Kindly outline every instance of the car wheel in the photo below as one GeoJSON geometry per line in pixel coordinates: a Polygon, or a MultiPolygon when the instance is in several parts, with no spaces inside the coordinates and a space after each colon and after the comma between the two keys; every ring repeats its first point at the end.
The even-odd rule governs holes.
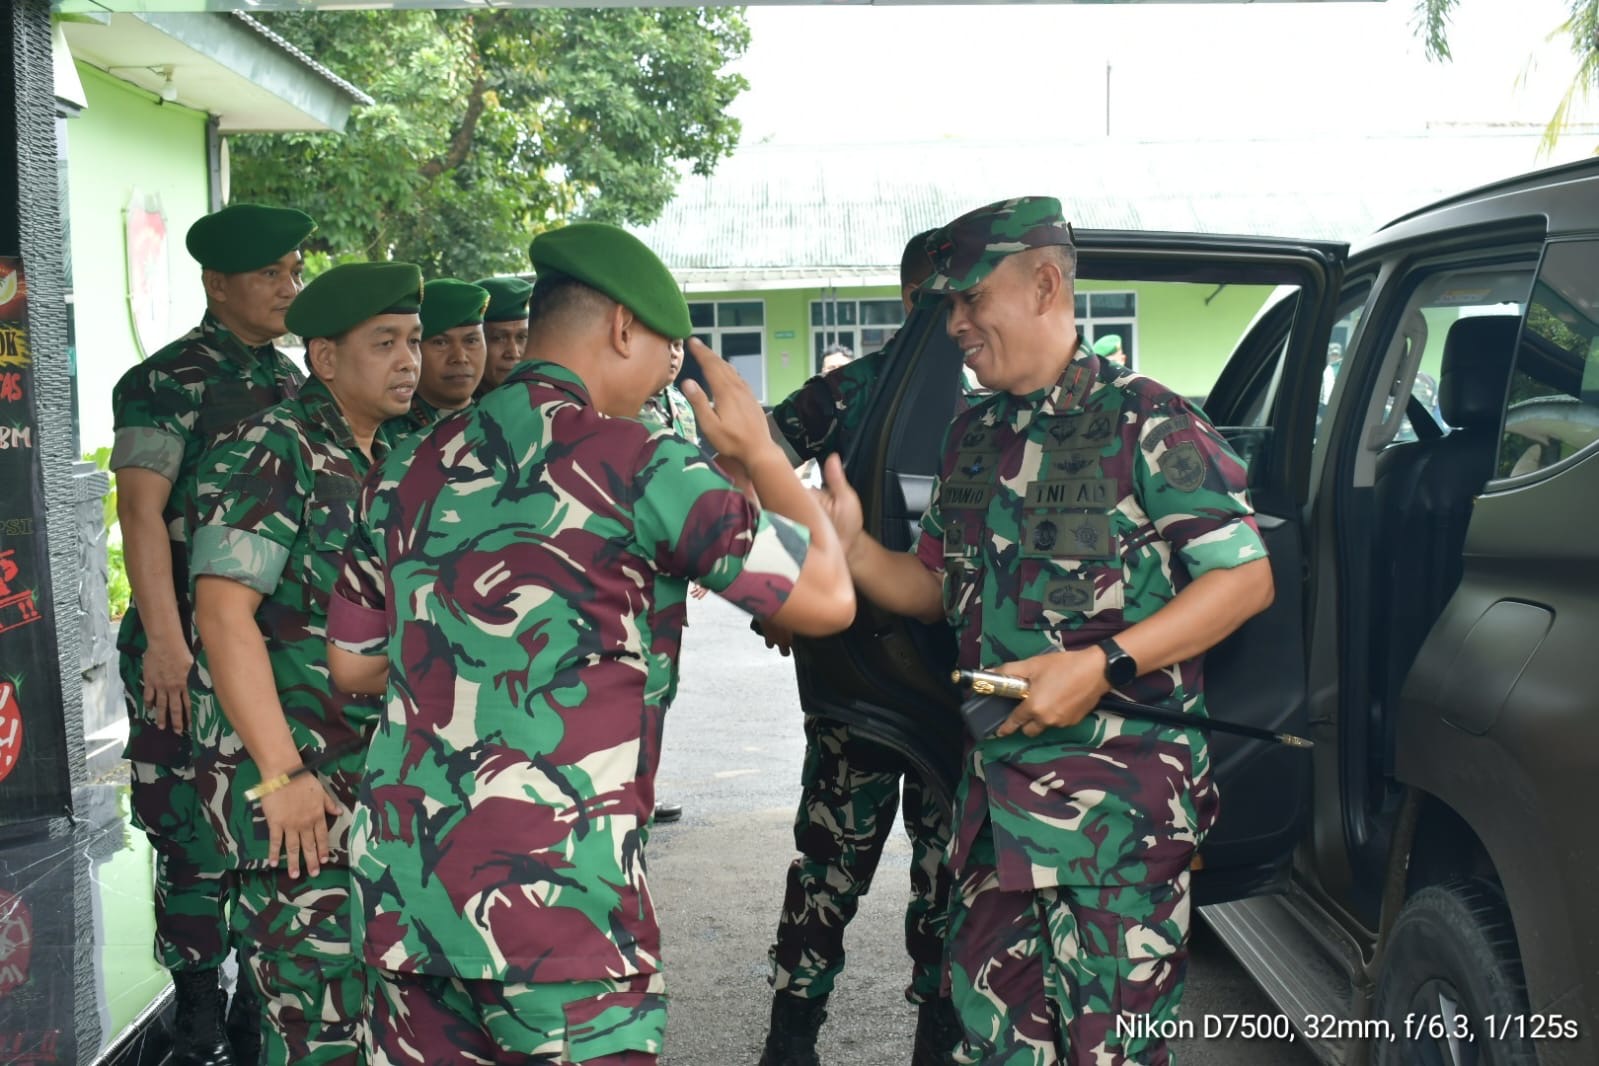
{"type": "Polygon", "coordinates": [[[1472,880],[1425,887],[1405,903],[1389,935],[1378,981],[1374,1016],[1386,1023],[1374,1035],[1370,1058],[1374,1066],[1536,1066],[1536,1055],[1520,1020],[1527,1019],[1525,986],[1514,935],[1501,894],[1485,882],[1472,880]]]}

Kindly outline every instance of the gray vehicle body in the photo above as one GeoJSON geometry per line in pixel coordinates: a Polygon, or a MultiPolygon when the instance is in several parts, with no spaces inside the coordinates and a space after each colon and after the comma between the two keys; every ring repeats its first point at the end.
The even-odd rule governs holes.
{"type": "MultiPolygon", "coordinates": [[[[1599,650],[1599,198],[1599,160],[1531,174],[1457,196],[1399,219],[1353,249],[1325,243],[1133,233],[1080,233],[1082,276],[1289,285],[1298,296],[1268,307],[1241,341],[1205,407],[1251,464],[1252,490],[1277,577],[1278,602],[1209,654],[1206,673],[1213,715],[1314,737],[1312,754],[1219,737],[1212,743],[1224,809],[1195,879],[1203,914],[1326,1062],[1599,1063],[1599,846],[1588,826],[1599,769],[1599,702],[1590,675],[1599,650]],[[1517,399],[1520,377],[1501,382],[1496,468],[1461,499],[1456,532],[1419,545],[1395,536],[1419,521],[1411,505],[1435,486],[1408,489],[1394,472],[1455,428],[1435,424],[1411,397],[1432,326],[1474,299],[1514,337],[1515,363],[1552,380],[1554,397],[1517,399]],[[1443,890],[1474,906],[1459,935],[1499,955],[1497,991],[1473,990],[1471,974],[1417,974],[1412,919],[1443,890]],[[1468,1029],[1465,1040],[1420,1041],[1402,1051],[1379,1018],[1436,999],[1468,1029]],[[1528,329],[1529,312],[1547,334],[1549,307],[1589,345],[1572,360],[1528,329]],[[1569,433],[1535,469],[1509,461],[1551,419],[1569,433]],[[1438,603],[1418,610],[1406,583],[1444,555],[1438,603]],[[1322,389],[1329,340],[1336,333],[1345,349],[1331,398],[1322,389]],[[1513,1033],[1485,1015],[1518,1017],[1513,1033]]],[[[953,649],[947,632],[889,617],[866,605],[849,634],[797,648],[796,665],[806,710],[851,722],[949,785],[957,772],[960,738],[945,674],[953,649]]],[[[890,546],[907,547],[930,490],[944,413],[952,407],[958,366],[936,312],[918,311],[845,464],[877,532],[890,546]]]]}

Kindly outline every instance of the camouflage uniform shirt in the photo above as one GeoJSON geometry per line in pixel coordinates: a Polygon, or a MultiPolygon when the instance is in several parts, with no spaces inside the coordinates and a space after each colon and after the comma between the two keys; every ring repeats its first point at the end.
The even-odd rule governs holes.
{"type": "Polygon", "coordinates": [[[695,579],[755,614],[775,613],[792,589],[809,545],[805,528],[755,509],[695,446],[674,433],[598,413],[577,376],[554,363],[524,362],[465,415],[401,444],[365,486],[346,570],[335,593],[330,637],[342,649],[389,657],[388,701],[369,750],[353,838],[358,929],[368,962],[385,970],[514,983],[588,980],[658,972],[659,931],[645,878],[642,834],[651,814],[665,700],[675,674],[687,580],[695,579]]]}
{"type": "Polygon", "coordinates": [[[689,441],[697,442],[699,438],[696,416],[686,396],[674,385],[669,384],[646,402],[640,413],[640,420],[650,427],[670,429],[689,441]]]}
{"type": "MultiPolygon", "coordinates": [[[[1085,648],[1151,616],[1197,575],[1266,557],[1246,496],[1246,469],[1200,412],[1157,382],[1085,354],[1072,360],[1055,386],[1021,398],[999,393],[958,416],[948,432],[942,468],[916,550],[924,566],[942,574],[946,617],[958,635],[961,667],[989,667],[1057,650],[1085,648]]],[[[985,740],[975,747],[957,793],[952,866],[961,870],[984,823],[991,820],[1001,888],[1022,891],[1057,885],[1140,884],[1170,880],[1182,871],[1216,815],[1216,798],[1202,734],[1093,713],[1076,727],[985,740]]],[[[1126,698],[1204,715],[1202,657],[1144,675],[1119,691],[1126,698]]]]}
{"type": "MultiPolygon", "coordinates": [[[[326,645],[328,598],[341,568],[361,481],[369,467],[333,397],[322,383],[313,380],[294,398],[264,412],[207,455],[197,489],[192,573],[235,579],[265,596],[254,615],[270,657],[276,689],[297,748],[306,761],[326,751],[343,750],[345,754],[317,772],[335,797],[347,808],[353,805],[363,759],[362,740],[376,719],[379,699],[335,692],[329,679],[326,645]]],[[[207,811],[239,867],[264,868],[269,842],[262,809],[243,800],[243,792],[260,781],[260,773],[221,711],[202,648],[193,722],[199,789],[207,811]]],[[[349,816],[346,812],[330,827],[331,862],[347,863],[349,816]]],[[[382,441],[374,441],[374,454],[382,455],[382,441]]]]}
{"type": "Polygon", "coordinates": [[[386,436],[395,442],[408,433],[425,432],[442,419],[454,413],[437,407],[426,401],[418,392],[413,394],[410,409],[407,413],[388,420],[383,427],[386,436]]]}
{"type": "Polygon", "coordinates": [[[898,341],[897,333],[883,348],[852,361],[826,375],[817,375],[772,409],[772,417],[792,452],[791,461],[822,459],[833,453],[843,454],[849,444],[856,438],[873,390],[898,341]]]}
{"type": "MultiPolygon", "coordinates": [[[[174,583],[185,633],[190,632],[190,604],[187,574],[187,522],[197,471],[205,451],[221,436],[264,409],[296,395],[304,379],[297,367],[272,345],[248,347],[208,312],[198,327],[126,372],[113,389],[115,438],[110,466],[115,471],[131,466],[152,470],[173,482],[163,515],[172,547],[174,583]]],[[[148,647],[135,604],[125,615],[119,632],[118,651],[138,659],[148,647]]]]}

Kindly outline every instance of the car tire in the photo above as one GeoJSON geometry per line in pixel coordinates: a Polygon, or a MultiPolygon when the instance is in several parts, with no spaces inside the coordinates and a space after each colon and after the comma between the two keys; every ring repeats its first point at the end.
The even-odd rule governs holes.
{"type": "Polygon", "coordinates": [[[1405,903],[1388,937],[1378,981],[1373,1016],[1385,1022],[1385,1033],[1373,1030],[1372,1066],[1537,1066],[1537,1058],[1524,1024],[1528,1014],[1524,981],[1516,941],[1502,896],[1494,887],[1480,880],[1460,880],[1421,889],[1405,903]]]}

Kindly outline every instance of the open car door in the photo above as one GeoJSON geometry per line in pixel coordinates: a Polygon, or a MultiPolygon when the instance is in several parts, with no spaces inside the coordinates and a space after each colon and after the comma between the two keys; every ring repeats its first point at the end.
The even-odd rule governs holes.
{"type": "MultiPolygon", "coordinates": [[[[1304,525],[1318,397],[1346,246],[1287,240],[1078,230],[1078,281],[1113,281],[1134,287],[1142,299],[1147,329],[1184,330],[1184,315],[1199,316],[1216,298],[1251,302],[1261,310],[1229,357],[1204,402],[1206,412],[1249,466],[1252,497],[1277,581],[1275,603],[1206,656],[1206,693],[1211,716],[1282,732],[1307,733],[1305,552],[1304,525]]],[[[960,772],[962,745],[957,692],[949,680],[956,644],[948,628],[890,615],[862,599],[853,627],[834,638],[796,641],[794,654],[804,710],[843,722],[900,753],[949,800],[960,772]]],[[[943,434],[959,405],[982,400],[964,391],[960,354],[945,332],[942,306],[919,306],[902,329],[901,343],[870,395],[861,433],[844,457],[847,476],[862,497],[867,529],[893,550],[913,548],[939,465],[943,434]]],[[[1286,883],[1287,864],[1310,812],[1310,762],[1305,752],[1216,733],[1210,752],[1222,799],[1220,819],[1203,847],[1194,886],[1200,903],[1209,903],[1272,890],[1286,883]]],[[[1194,328],[1195,343],[1230,346],[1233,337],[1206,342],[1204,329],[1194,328]]]]}

